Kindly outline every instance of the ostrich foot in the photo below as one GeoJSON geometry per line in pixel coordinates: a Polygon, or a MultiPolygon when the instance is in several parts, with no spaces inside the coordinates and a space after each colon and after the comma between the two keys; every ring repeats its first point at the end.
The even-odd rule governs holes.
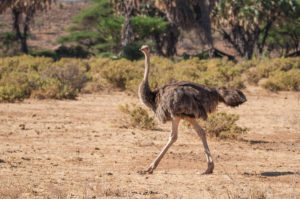
{"type": "Polygon", "coordinates": [[[213,173],[214,167],[214,163],[212,162],[213,163],[208,163],[208,167],[205,172],[202,173],[198,172],[196,173],[199,174],[203,175],[212,174],[213,173]]]}
{"type": "Polygon", "coordinates": [[[136,172],[142,175],[148,174],[152,174],[155,168],[155,165],[153,164],[151,164],[149,168],[146,170],[136,172]]]}

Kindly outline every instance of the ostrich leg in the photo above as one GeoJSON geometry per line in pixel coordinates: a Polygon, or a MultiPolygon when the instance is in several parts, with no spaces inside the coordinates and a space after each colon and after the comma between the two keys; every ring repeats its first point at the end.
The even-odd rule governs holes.
{"type": "Polygon", "coordinates": [[[202,174],[211,174],[213,172],[214,166],[213,160],[207,143],[205,131],[203,130],[195,119],[189,118],[188,120],[192,125],[196,131],[199,136],[200,137],[201,137],[203,144],[207,160],[208,165],[207,170],[202,174]]]}
{"type": "Polygon", "coordinates": [[[167,151],[171,146],[177,139],[178,130],[178,126],[180,121],[180,118],[178,117],[174,118],[173,117],[172,124],[172,129],[171,134],[167,143],[155,160],[154,160],[146,171],[142,172],[143,173],[147,173],[152,174],[154,170],[158,165],[161,160],[167,151]]]}

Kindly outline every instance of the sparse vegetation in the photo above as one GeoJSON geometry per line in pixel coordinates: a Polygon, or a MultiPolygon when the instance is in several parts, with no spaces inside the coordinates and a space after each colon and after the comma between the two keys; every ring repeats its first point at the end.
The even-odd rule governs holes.
{"type": "Polygon", "coordinates": [[[131,105],[126,104],[124,105],[120,105],[119,107],[120,111],[124,113],[125,115],[125,119],[129,127],[144,129],[148,129],[150,130],[155,128],[156,126],[156,124],[154,120],[154,117],[149,116],[149,115],[146,109],[145,109],[140,106],[135,105],[137,104],[129,104],[131,105]]]}
{"type": "Polygon", "coordinates": [[[300,83],[299,81],[300,65],[300,57],[296,57],[292,58],[279,58],[262,60],[250,61],[248,62],[252,63],[252,67],[250,67],[246,73],[248,78],[248,81],[253,84],[257,85],[262,78],[266,78],[267,80],[262,86],[267,89],[273,91],[287,90],[291,90],[298,91],[300,83]]]}
{"type": "Polygon", "coordinates": [[[78,93],[89,79],[86,73],[87,69],[83,61],[72,59],[73,60],[63,59],[58,62],[54,62],[49,58],[34,58],[30,56],[18,56],[20,57],[8,58],[3,59],[0,69],[1,73],[0,80],[0,100],[1,102],[5,101],[12,102],[16,100],[21,100],[31,96],[41,98],[50,98],[61,99],[63,98],[74,99],[78,93]]]}
{"type": "MultiPolygon", "coordinates": [[[[248,130],[247,128],[243,128],[237,125],[236,123],[239,119],[239,115],[233,114],[228,114],[224,112],[214,112],[216,113],[209,114],[207,120],[203,120],[201,119],[199,120],[200,124],[204,129],[207,135],[214,138],[223,139],[238,139],[240,135],[241,135],[247,132],[248,130]]],[[[185,126],[190,129],[192,127],[188,122],[184,121],[183,122],[184,126],[185,126]]]]}
{"type": "Polygon", "coordinates": [[[273,91],[287,90],[294,91],[299,91],[300,89],[300,70],[294,69],[293,69],[286,72],[282,71],[277,71],[270,74],[272,74],[271,76],[262,86],[267,89],[273,91]]]}
{"type": "MultiPolygon", "coordinates": [[[[64,58],[58,61],[54,61],[50,58],[25,56],[1,58],[0,75],[0,101],[7,101],[11,102],[32,96],[40,98],[54,98],[59,99],[66,98],[73,99],[83,89],[90,92],[98,91],[104,88],[114,88],[127,91],[136,94],[138,86],[143,75],[144,65],[144,60],[134,61],[123,59],[114,60],[101,57],[97,58],[85,59],[64,58]]],[[[253,60],[241,62],[236,64],[225,59],[220,59],[202,60],[198,58],[194,58],[186,60],[173,61],[169,59],[154,56],[151,61],[150,80],[149,80],[151,88],[157,88],[167,83],[174,81],[182,81],[187,80],[202,84],[240,88],[245,88],[244,82],[247,81],[257,85],[262,78],[267,79],[260,85],[269,90],[274,91],[287,90],[296,91],[300,91],[300,58],[281,58],[262,60],[253,60]],[[243,74],[246,74],[243,80],[243,74]]]]}
{"type": "Polygon", "coordinates": [[[247,128],[243,128],[238,126],[236,123],[239,118],[239,116],[235,114],[228,114],[224,112],[218,112],[209,115],[207,120],[205,121],[201,121],[202,125],[206,131],[209,136],[218,138],[223,139],[236,139],[242,134],[247,132],[247,128]]]}

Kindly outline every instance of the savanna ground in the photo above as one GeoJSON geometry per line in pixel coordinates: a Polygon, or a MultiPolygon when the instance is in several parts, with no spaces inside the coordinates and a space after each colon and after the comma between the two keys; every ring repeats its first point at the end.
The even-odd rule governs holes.
{"type": "Polygon", "coordinates": [[[19,103],[0,103],[0,198],[156,198],[300,198],[300,92],[288,92],[270,93],[257,87],[249,87],[244,91],[248,99],[246,103],[234,110],[221,105],[218,110],[240,115],[239,125],[250,129],[239,141],[208,139],[209,145],[215,161],[215,169],[213,175],[196,175],[197,171],[204,171],[206,167],[206,162],[201,141],[194,132],[181,125],[178,140],[170,149],[158,167],[152,175],[141,175],[136,172],[145,169],[160,151],[169,138],[170,123],[159,125],[158,130],[144,130],[121,128],[122,114],[118,108],[119,104],[134,102],[139,103],[138,99],[127,95],[123,92],[117,92],[80,95],[76,100],[42,100],[28,99],[19,103]]]}

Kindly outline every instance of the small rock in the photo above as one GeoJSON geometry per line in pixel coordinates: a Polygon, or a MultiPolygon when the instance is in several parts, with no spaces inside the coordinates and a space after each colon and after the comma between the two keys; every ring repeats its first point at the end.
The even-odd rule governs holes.
{"type": "Polygon", "coordinates": [[[21,124],[18,126],[22,129],[20,130],[25,130],[25,124],[21,124]]]}
{"type": "Polygon", "coordinates": [[[21,159],[23,160],[30,161],[31,159],[30,158],[22,157],[21,159]]]}
{"type": "Polygon", "coordinates": [[[113,175],[113,173],[111,172],[107,172],[106,175],[113,175]]]}

